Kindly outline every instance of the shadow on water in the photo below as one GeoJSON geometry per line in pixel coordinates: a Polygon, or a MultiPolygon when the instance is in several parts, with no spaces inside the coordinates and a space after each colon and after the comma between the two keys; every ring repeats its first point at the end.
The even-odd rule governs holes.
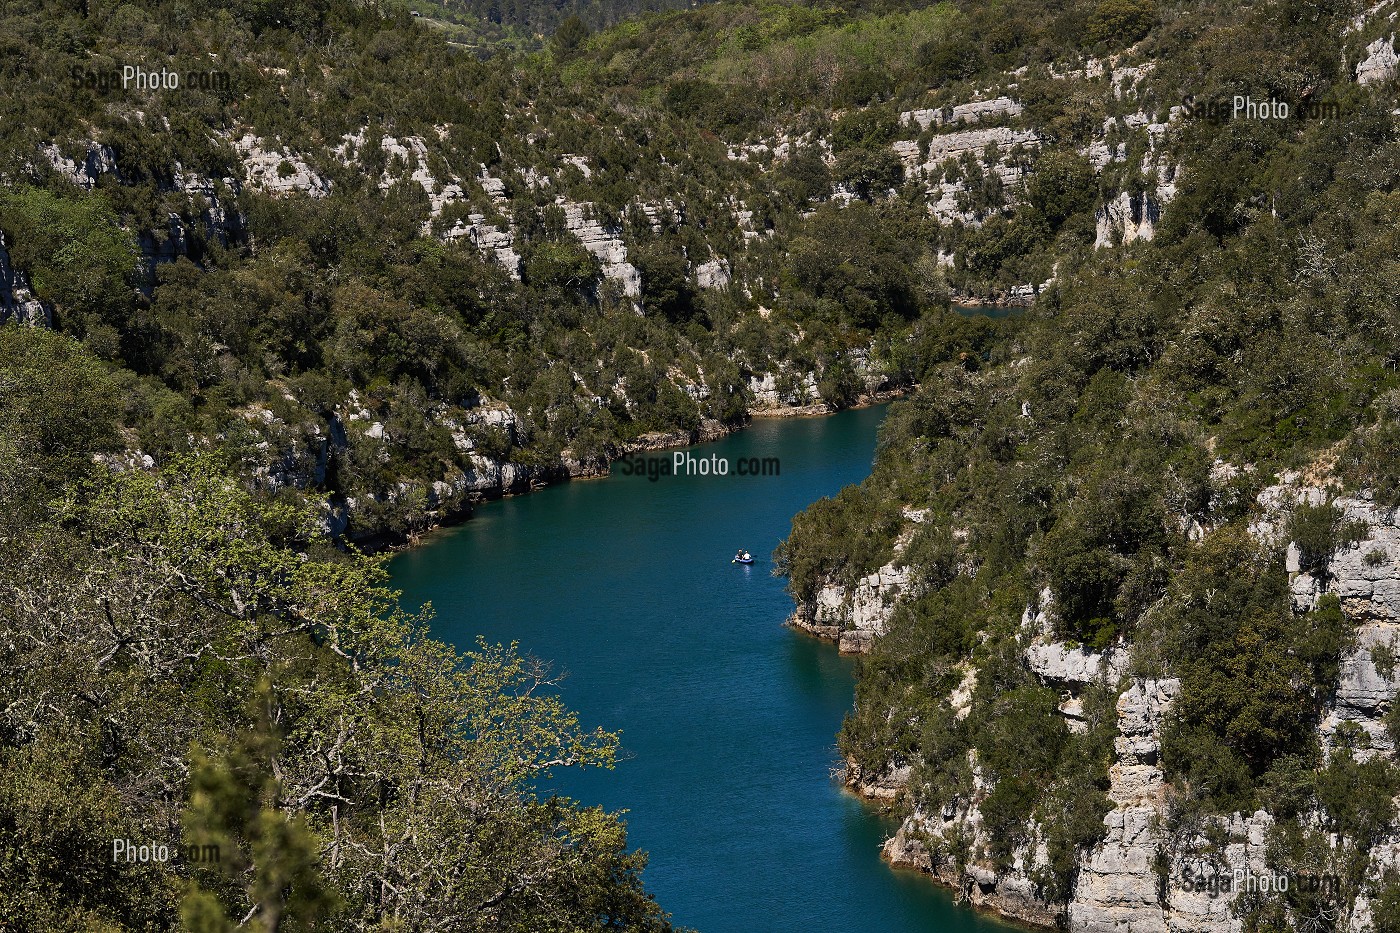
{"type": "Polygon", "coordinates": [[[1023,305],[967,305],[954,303],[951,308],[954,312],[964,317],[985,317],[996,320],[1012,317],[1026,312],[1029,308],[1023,305]]]}
{"type": "Polygon", "coordinates": [[[677,923],[704,931],[968,932],[1008,929],[953,904],[949,893],[910,873],[892,872],[879,858],[879,846],[891,829],[876,810],[842,791],[829,775],[837,759],[834,737],[853,700],[854,662],[780,625],[793,608],[769,557],[799,510],[868,474],[882,407],[817,419],[760,421],[744,432],[694,450],[695,456],[782,458],[777,477],[619,476],[564,485],[481,507],[472,521],[441,533],[392,561],[393,580],[410,605],[433,601],[436,635],[466,649],[477,637],[510,642],[569,671],[560,693],[586,725],[622,731],[623,758],[614,771],[566,771],[549,788],[587,803],[626,810],[630,842],[651,854],[645,882],[677,923]],[[739,546],[758,558],[750,568],[729,563],[739,546]]]}

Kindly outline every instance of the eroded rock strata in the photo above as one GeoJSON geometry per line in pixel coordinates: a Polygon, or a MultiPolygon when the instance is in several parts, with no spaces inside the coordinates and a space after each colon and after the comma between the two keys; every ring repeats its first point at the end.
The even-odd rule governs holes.
{"type": "MultiPolygon", "coordinates": [[[[1269,876],[1269,838],[1275,817],[1263,810],[1215,817],[1187,832],[1169,830],[1173,791],[1162,770],[1160,735],[1182,686],[1178,678],[1135,676],[1125,645],[1102,651],[1054,640],[1048,589],[1022,615],[1023,660],[1028,670],[1063,697],[1059,709],[1071,731],[1082,730],[1080,695],[1091,685],[1116,693],[1116,734],[1101,841],[1079,859],[1071,898],[1059,903],[1046,900],[1038,877],[1048,858],[1040,827],[1031,822],[1009,864],[998,865],[987,854],[989,840],[980,806],[992,789],[972,750],[967,753],[974,791],[933,809],[908,803],[916,766],[904,760],[872,773],[849,761],[844,780],[852,792],[908,814],[882,851],[892,864],[924,871],[974,905],[1026,923],[1084,933],[1238,933],[1244,929],[1236,902],[1241,893],[1229,879],[1269,876]],[[1216,879],[1209,884],[1184,884],[1183,879],[1216,879]]],[[[1340,496],[1330,484],[1308,484],[1293,472],[1259,494],[1252,535],[1286,548],[1291,589],[1296,610],[1313,608],[1324,593],[1337,595],[1356,636],[1342,655],[1337,682],[1316,730],[1327,756],[1339,750],[1339,731],[1358,730],[1367,738],[1354,752],[1359,759],[1396,754],[1384,721],[1400,689],[1400,666],[1392,661],[1400,641],[1400,523],[1395,510],[1381,508],[1365,497],[1340,496]],[[1286,540],[1289,515],[1295,508],[1329,503],[1364,532],[1329,557],[1325,581],[1300,567],[1299,546],[1286,540]]],[[[898,602],[917,591],[917,576],[897,558],[849,587],[827,583],[813,604],[800,606],[790,624],[840,644],[842,651],[866,652],[885,631],[898,602]]],[[[1400,866],[1400,826],[1368,854],[1364,877],[1377,883],[1400,866]]],[[[943,700],[960,720],[970,712],[977,671],[968,664],[959,685],[943,700]]],[[[1373,904],[1364,886],[1349,915],[1340,919],[1338,929],[1361,933],[1372,929],[1373,904]]]]}

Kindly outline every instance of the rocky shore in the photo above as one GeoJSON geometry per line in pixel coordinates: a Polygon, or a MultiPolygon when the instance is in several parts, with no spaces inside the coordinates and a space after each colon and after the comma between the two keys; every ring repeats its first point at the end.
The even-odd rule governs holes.
{"type": "MultiPolygon", "coordinates": [[[[1099,652],[1055,640],[1050,622],[1050,593],[1043,590],[1021,618],[1022,660],[1028,670],[1061,695],[1059,710],[1071,731],[1083,731],[1081,694],[1092,685],[1116,692],[1117,729],[1102,840],[1081,856],[1072,892],[1064,903],[1046,901],[1036,881],[1048,864],[1044,831],[1032,821],[1008,866],[986,857],[988,837],[980,808],[993,786],[984,780],[974,752],[968,752],[975,785],[970,795],[927,810],[906,793],[914,770],[910,761],[892,761],[873,774],[848,761],[842,780],[850,791],[902,814],[901,828],[883,845],[883,857],[893,865],[917,870],[951,889],[970,904],[1018,922],[1080,933],[1241,933],[1242,922],[1233,909],[1238,892],[1196,890],[1168,879],[1219,872],[1264,875],[1272,815],[1262,810],[1216,817],[1181,839],[1167,832],[1173,788],[1164,779],[1160,758],[1161,730],[1181,685],[1175,678],[1138,676],[1130,668],[1127,645],[1099,652]]],[[[1400,517],[1363,496],[1346,497],[1332,487],[1289,472],[1261,493],[1251,532],[1259,539],[1287,545],[1292,594],[1299,612],[1315,606],[1324,593],[1336,594],[1356,628],[1356,640],[1343,656],[1338,681],[1316,731],[1325,753],[1338,749],[1338,732],[1344,723],[1371,736],[1359,757],[1396,753],[1382,720],[1400,691],[1400,668],[1382,663],[1400,639],[1400,517]],[[1291,509],[1329,501],[1366,533],[1332,555],[1325,581],[1301,569],[1297,547],[1283,538],[1291,509]]],[[[787,621],[790,626],[839,645],[843,653],[865,653],[885,631],[898,604],[918,591],[918,578],[900,563],[901,546],[892,561],[848,587],[831,580],[787,621]]],[[[1365,877],[1377,880],[1400,867],[1400,830],[1373,850],[1365,877]]],[[[944,700],[961,719],[970,711],[976,671],[968,666],[961,684],[944,700]]],[[[1370,928],[1371,907],[1364,893],[1336,929],[1362,933],[1370,928]]]]}
{"type": "MultiPolygon", "coordinates": [[[[425,534],[440,527],[449,527],[469,519],[475,507],[483,502],[528,493],[563,482],[609,476],[612,462],[628,455],[679,448],[719,440],[758,418],[821,417],[848,410],[883,404],[907,394],[912,388],[885,388],[861,394],[856,403],[841,410],[826,404],[763,405],[749,408],[745,423],[729,424],[706,418],[695,431],[655,432],[644,434],[620,446],[613,456],[576,457],[566,450],[555,466],[541,467],[472,455],[472,469],[464,470],[456,483],[436,482],[426,491],[431,511],[427,525],[418,532],[402,536],[374,533],[356,536],[349,519],[359,502],[332,503],[328,531],[346,537],[362,550],[373,552],[415,545],[425,534]]],[[[514,413],[507,408],[492,410],[499,414],[486,416],[493,425],[514,431],[514,413]]]]}

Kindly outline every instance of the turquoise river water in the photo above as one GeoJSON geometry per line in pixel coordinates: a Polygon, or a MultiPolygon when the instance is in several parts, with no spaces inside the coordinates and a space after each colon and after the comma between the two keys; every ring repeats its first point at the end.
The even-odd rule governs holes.
{"type": "Polygon", "coordinates": [[[621,731],[622,758],[615,770],[566,771],[550,786],[585,803],[626,810],[630,844],[651,854],[644,881],[677,924],[708,933],[763,931],[855,933],[988,933],[1009,929],[953,904],[950,894],[913,873],[892,871],[879,858],[879,845],[892,829],[876,810],[842,791],[829,774],[838,761],[833,739],[853,698],[853,663],[833,649],[781,626],[793,604],[772,569],[771,553],[802,508],[869,474],[882,407],[819,418],[760,421],[736,435],[690,450],[696,456],[729,458],[730,476],[622,476],[570,483],[482,506],[468,523],[439,533],[392,561],[393,580],[411,606],[430,600],[436,611],[435,634],[465,649],[480,635],[497,642],[512,642],[568,672],[560,693],[586,725],[621,731]],[[780,476],[734,476],[739,458],[780,457],[780,476]],[[737,547],[749,548],[757,562],[747,567],[729,562],[737,547]]]}

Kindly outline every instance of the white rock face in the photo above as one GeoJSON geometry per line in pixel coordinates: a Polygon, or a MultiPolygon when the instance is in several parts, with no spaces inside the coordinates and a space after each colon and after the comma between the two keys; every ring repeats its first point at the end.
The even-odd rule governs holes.
{"type": "Polygon", "coordinates": [[[619,232],[604,226],[593,216],[593,205],[563,201],[567,230],[580,240],[585,249],[601,262],[604,276],[618,283],[624,295],[633,299],[641,295],[641,279],[639,271],[627,261],[627,251],[619,232]]]}
{"type": "Polygon", "coordinates": [[[1386,38],[1378,38],[1366,47],[1366,57],[1357,64],[1356,79],[1360,85],[1369,85],[1387,82],[1396,76],[1400,60],[1394,46],[1394,36],[1386,38]]]}
{"type": "Polygon", "coordinates": [[[779,408],[806,405],[819,398],[815,373],[806,373],[793,390],[785,393],[780,392],[778,375],[771,373],[766,373],[759,376],[749,377],[749,388],[757,408],[779,408]]]}
{"type": "Polygon", "coordinates": [[[1111,80],[1114,87],[1114,96],[1118,99],[1135,96],[1138,83],[1155,69],[1155,63],[1147,62],[1136,66],[1122,66],[1114,68],[1111,75],[1111,80]]]}
{"type": "Polygon", "coordinates": [[[1363,620],[1395,624],[1400,622],[1400,528],[1396,523],[1396,515],[1391,511],[1374,507],[1371,503],[1344,497],[1335,501],[1349,520],[1364,522],[1368,529],[1367,536],[1355,546],[1345,548],[1333,555],[1328,567],[1331,577],[1330,589],[1338,595],[1349,616],[1363,620]]]}
{"type": "Polygon", "coordinates": [[[4,235],[0,232],[0,324],[13,318],[17,323],[31,326],[52,327],[52,309],[44,302],[34,296],[26,277],[13,268],[4,235]]]}
{"type": "Polygon", "coordinates": [[[971,713],[973,691],[977,688],[977,668],[969,663],[963,662],[961,666],[962,672],[962,678],[957,686],[949,696],[949,703],[959,721],[971,713]]]}
{"type": "Polygon", "coordinates": [[[864,774],[852,760],[847,762],[846,785],[867,799],[884,800],[892,800],[898,797],[907,785],[912,774],[912,766],[906,764],[887,769],[879,774],[864,774]]]}
{"type": "Polygon", "coordinates": [[[917,124],[920,128],[925,130],[932,126],[960,123],[974,123],[998,117],[1014,118],[1023,112],[1023,106],[1009,97],[1000,97],[991,100],[970,102],[947,108],[923,109],[901,113],[900,120],[905,125],[917,124]]]}
{"type": "MultiPolygon", "coordinates": [[[[922,870],[965,895],[974,906],[990,909],[1032,923],[1048,927],[1057,926],[1063,911],[1058,906],[1048,904],[1038,896],[1032,874],[1048,864],[1048,855],[1039,825],[1028,826],[1031,841],[1013,853],[1011,866],[1001,873],[983,857],[988,839],[979,809],[967,800],[957,799],[932,812],[916,810],[883,846],[883,854],[893,864],[922,870]],[[942,845],[956,838],[967,840],[971,857],[961,873],[949,858],[935,858],[923,840],[928,839],[942,845]]],[[[968,759],[973,771],[972,798],[980,799],[992,789],[982,778],[975,752],[969,750],[968,759]]]]}
{"type": "Polygon", "coordinates": [[[818,590],[811,605],[799,605],[788,624],[823,638],[837,641],[840,652],[850,654],[867,653],[877,637],[884,634],[899,601],[913,593],[911,568],[903,563],[902,554],[910,539],[907,533],[896,541],[894,557],[882,567],[858,580],[850,589],[838,584],[828,582],[818,590]]]}
{"type": "Polygon", "coordinates": [[[1113,684],[1126,673],[1128,664],[1127,652],[1119,647],[1103,652],[1093,652],[1082,646],[1072,647],[1060,642],[1042,638],[1037,638],[1026,650],[1025,655],[1029,668],[1042,679],[1056,684],[1080,686],[1097,681],[1113,684]]]}
{"type": "MultiPolygon", "coordinates": [[[[465,195],[460,178],[450,177],[440,180],[433,175],[429,168],[430,155],[427,142],[421,136],[406,136],[401,139],[390,134],[380,138],[380,148],[386,158],[386,164],[377,183],[380,190],[387,190],[405,176],[423,189],[430,201],[430,218],[437,218],[447,205],[465,200],[465,195]]],[[[346,134],[335,151],[337,158],[345,165],[359,164],[363,157],[363,150],[367,143],[367,128],[362,128],[355,134],[346,134]]]]}
{"type": "Polygon", "coordinates": [[[858,581],[851,594],[849,606],[850,629],[842,632],[839,648],[844,653],[863,653],[869,651],[874,639],[885,632],[895,603],[908,589],[910,582],[910,569],[906,566],[899,566],[893,561],[858,581]]]}
{"type": "MultiPolygon", "coordinates": [[[[1012,149],[1018,145],[1027,147],[1038,146],[1040,137],[1032,130],[1014,130],[1008,127],[991,127],[937,135],[929,142],[927,154],[923,156],[918,142],[907,140],[895,141],[891,146],[904,165],[906,178],[916,180],[939,178],[944,164],[949,159],[959,160],[966,154],[977,160],[983,171],[998,176],[1008,201],[1013,200],[1023,175],[1022,166],[1010,162],[1012,149]],[[988,144],[995,144],[998,154],[996,160],[989,162],[985,157],[988,144]]],[[[930,185],[930,193],[938,197],[930,212],[944,222],[959,220],[966,224],[980,225],[982,219],[976,213],[960,208],[958,196],[967,192],[967,187],[963,179],[951,180],[943,178],[937,186],[930,185]]]]}
{"type": "Polygon", "coordinates": [[[193,219],[202,222],[209,237],[227,246],[231,236],[240,231],[244,223],[242,215],[225,207],[223,197],[237,198],[241,185],[236,178],[226,177],[216,181],[199,173],[187,170],[177,161],[173,174],[173,189],[182,192],[191,202],[193,219]]]}
{"type": "Polygon", "coordinates": [[[724,289],[730,284],[731,276],[728,261],[716,258],[697,266],[695,270],[696,280],[699,287],[709,289],[724,289]]]}
{"type": "Polygon", "coordinates": [[[1362,624],[1357,634],[1357,645],[1343,659],[1335,698],[1328,708],[1320,726],[1324,747],[1330,751],[1336,747],[1336,731],[1345,722],[1355,723],[1370,736],[1370,749],[1358,750],[1357,757],[1364,759],[1379,754],[1394,755],[1395,745],[1383,723],[1383,718],[1393,702],[1400,685],[1400,663],[1384,672],[1378,669],[1375,650],[1400,652],[1400,624],[1389,621],[1371,621],[1362,624]]]}
{"type": "Polygon", "coordinates": [[[314,172],[301,157],[286,150],[265,150],[256,136],[250,133],[234,141],[233,145],[243,164],[247,181],[251,187],[276,195],[303,193],[314,198],[326,197],[330,191],[330,184],[314,172]]]}
{"type": "Polygon", "coordinates": [[[1112,786],[1108,795],[1121,805],[1132,805],[1155,799],[1161,787],[1162,775],[1157,765],[1160,749],[1160,726],[1168,708],[1180,691],[1180,682],[1176,677],[1158,680],[1136,680],[1120,697],[1117,705],[1119,734],[1115,741],[1116,763],[1110,771],[1112,786]]]}
{"type": "Polygon", "coordinates": [[[519,444],[519,417],[510,407],[499,403],[486,403],[479,407],[472,409],[465,420],[469,424],[501,429],[506,432],[511,444],[519,444]]]}
{"type": "Polygon", "coordinates": [[[522,256],[514,250],[515,238],[513,230],[507,225],[504,230],[480,213],[470,213],[465,224],[460,220],[442,236],[448,242],[466,238],[482,252],[495,258],[507,271],[513,279],[520,280],[522,256]]]}
{"type": "Polygon", "coordinates": [[[969,130],[935,136],[929,143],[925,166],[939,165],[948,158],[959,158],[966,152],[979,157],[989,144],[995,143],[1004,156],[1016,145],[1035,146],[1039,144],[1039,135],[1031,130],[1015,130],[1005,127],[994,127],[985,129],[969,130]]]}
{"type": "Polygon", "coordinates": [[[88,141],[86,154],[80,162],[65,157],[56,144],[50,143],[40,147],[42,153],[52,167],[75,184],[87,190],[91,190],[96,186],[98,178],[105,174],[118,175],[115,157],[110,147],[93,141],[88,141]]]}
{"type": "Polygon", "coordinates": [[[1161,215],[1161,207],[1151,194],[1122,192],[1117,196],[1095,211],[1096,233],[1095,249],[1139,241],[1152,241],[1161,215]]]}
{"type": "MultiPolygon", "coordinates": [[[[1194,877],[1209,869],[1197,856],[1184,857],[1171,866],[1165,886],[1156,872],[1164,784],[1159,762],[1160,728],[1180,685],[1176,679],[1138,680],[1119,696],[1118,729],[1109,795],[1116,806],[1105,817],[1106,837],[1082,865],[1066,919],[1072,933],[1239,933],[1240,923],[1231,915],[1232,891],[1195,891],[1183,883],[1184,872],[1194,877]]],[[[976,861],[976,852],[986,842],[980,812],[968,800],[949,801],[940,812],[915,811],[885,847],[885,855],[896,863],[919,868],[966,893],[973,902],[1034,923],[1053,925],[1059,915],[1059,909],[1038,899],[1030,870],[1047,860],[1038,825],[1027,827],[1033,842],[1017,853],[1010,870],[1000,873],[976,861]],[[949,839],[959,835],[970,841],[974,859],[961,878],[947,862],[935,862],[920,838],[949,839]]],[[[1262,811],[1249,816],[1235,815],[1218,823],[1230,840],[1221,854],[1227,875],[1238,869],[1264,874],[1265,839],[1272,820],[1262,811]]],[[[973,799],[979,799],[987,790],[971,752],[974,775],[973,799]]],[[[1205,839],[1185,839],[1181,852],[1205,851],[1205,839]]],[[[966,679],[949,702],[965,704],[971,691],[966,679]]]]}
{"type": "MultiPolygon", "coordinates": [[[[1136,681],[1118,700],[1119,736],[1115,741],[1116,764],[1110,770],[1111,788],[1108,794],[1118,806],[1104,817],[1107,835],[1083,866],[1069,910],[1070,930],[1084,933],[1238,933],[1241,924],[1230,913],[1233,894],[1188,890],[1180,881],[1184,870],[1199,875],[1205,866],[1196,863],[1172,864],[1167,885],[1163,886],[1155,868],[1159,839],[1158,822],[1163,780],[1158,761],[1161,723],[1168,707],[1181,688],[1177,679],[1136,681]]],[[[1232,838],[1224,854],[1227,874],[1238,868],[1263,873],[1265,833],[1272,820],[1261,811],[1247,818],[1237,814],[1224,824],[1232,838]]]]}
{"type": "MultiPolygon", "coordinates": [[[[1367,880],[1374,884],[1383,883],[1387,875],[1400,870],[1400,834],[1393,833],[1387,838],[1383,839],[1372,849],[1370,865],[1367,872],[1367,880]]],[[[1366,887],[1358,896],[1350,921],[1345,929],[1350,933],[1373,933],[1373,909],[1366,887]]]]}
{"type": "MultiPolygon", "coordinates": [[[[1355,646],[1343,657],[1337,688],[1319,728],[1324,748],[1329,754],[1336,748],[1336,733],[1343,723],[1353,723],[1370,736],[1371,748],[1357,750],[1359,759],[1381,753],[1392,754],[1397,750],[1382,721],[1400,691],[1400,664],[1384,671],[1387,652],[1400,653],[1400,527],[1394,510],[1381,508],[1366,499],[1332,495],[1328,489],[1303,484],[1298,474],[1289,472],[1280,477],[1281,482],[1263,490],[1257,498],[1263,513],[1250,526],[1251,532],[1265,541],[1280,542],[1287,528],[1288,515],[1297,504],[1319,505],[1329,501],[1343,512],[1344,520],[1365,524],[1365,538],[1334,553],[1328,563],[1326,591],[1338,595],[1345,615],[1358,625],[1355,646]]],[[[1295,608],[1303,610],[1315,605],[1322,591],[1314,575],[1300,571],[1298,547],[1288,544],[1287,563],[1295,608]]]]}

